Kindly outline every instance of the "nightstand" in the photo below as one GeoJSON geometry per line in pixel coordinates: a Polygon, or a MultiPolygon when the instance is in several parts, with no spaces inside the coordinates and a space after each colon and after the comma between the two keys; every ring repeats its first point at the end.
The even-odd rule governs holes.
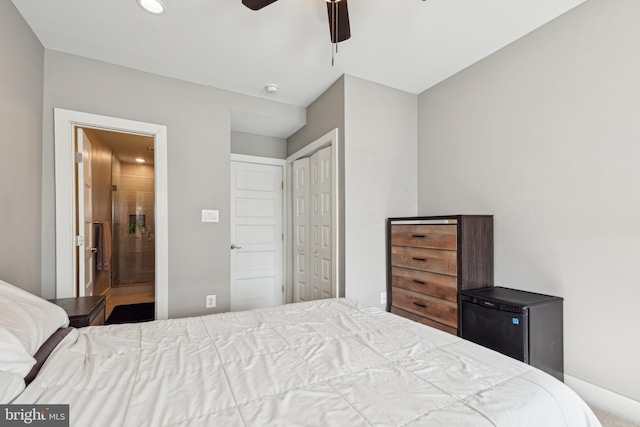
{"type": "Polygon", "coordinates": [[[105,314],[106,298],[103,296],[90,296],[86,297],[65,298],[49,300],[49,301],[63,308],[68,314],[70,321],[70,326],[76,328],[101,325],[105,324],[105,314]]]}

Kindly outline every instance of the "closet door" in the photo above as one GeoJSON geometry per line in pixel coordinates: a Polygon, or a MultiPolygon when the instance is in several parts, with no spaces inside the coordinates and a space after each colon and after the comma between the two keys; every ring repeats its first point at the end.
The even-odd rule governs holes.
{"type": "Polygon", "coordinates": [[[331,162],[331,147],[326,147],[313,154],[310,159],[310,186],[311,214],[310,218],[311,232],[311,299],[332,298],[332,260],[331,229],[332,225],[331,162]]]}
{"type": "Polygon", "coordinates": [[[309,157],[293,161],[293,282],[294,286],[293,293],[294,301],[306,301],[311,299],[310,271],[309,242],[309,193],[310,189],[309,184],[309,157]]]}

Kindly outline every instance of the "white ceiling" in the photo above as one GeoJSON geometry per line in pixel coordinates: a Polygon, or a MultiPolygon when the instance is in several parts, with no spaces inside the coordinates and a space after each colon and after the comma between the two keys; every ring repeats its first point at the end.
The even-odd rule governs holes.
{"type": "Polygon", "coordinates": [[[12,0],[45,48],[82,56],[170,77],[300,106],[307,106],[344,73],[417,94],[465,68],[585,1],[575,0],[349,0],[352,39],[340,44],[335,66],[331,67],[331,50],[325,0],[281,0],[257,12],[244,7],[240,0],[162,0],[168,8],[163,15],[155,16],[141,10],[135,0],[12,0]],[[277,83],[281,90],[275,95],[268,95],[263,87],[269,83],[277,83]]]}
{"type": "Polygon", "coordinates": [[[87,128],[85,131],[88,135],[90,139],[96,138],[101,140],[119,159],[122,163],[137,164],[135,158],[140,158],[144,159],[146,165],[154,165],[154,152],[148,149],[154,147],[154,139],[153,137],[94,129],[87,128]]]}

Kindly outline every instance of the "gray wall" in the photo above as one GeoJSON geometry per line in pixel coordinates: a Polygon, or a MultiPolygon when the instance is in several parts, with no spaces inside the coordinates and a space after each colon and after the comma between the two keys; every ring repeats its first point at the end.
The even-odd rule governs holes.
{"type": "Polygon", "coordinates": [[[41,295],[41,203],[42,111],[44,72],[44,49],[38,40],[10,1],[0,1],[0,10],[0,184],[0,278],[35,294],[41,295]]]}
{"type": "Polygon", "coordinates": [[[346,296],[368,305],[384,309],[385,305],[380,303],[380,293],[386,291],[386,218],[396,216],[411,216],[417,213],[417,96],[409,93],[351,76],[345,75],[345,82],[345,228],[345,239],[346,296]]]}
{"type": "Polygon", "coordinates": [[[640,199],[637,194],[640,175],[640,3],[636,0],[590,0],[545,26],[419,96],[419,214],[494,213],[496,284],[563,296],[565,311],[564,337],[566,373],[640,401],[640,370],[637,365],[640,343],[637,336],[640,265],[640,220],[640,199]]]}
{"type": "Polygon", "coordinates": [[[287,139],[262,135],[258,135],[242,132],[231,131],[231,153],[281,159],[285,159],[287,155],[287,139]]]}
{"type": "Polygon", "coordinates": [[[417,96],[345,74],[307,108],[307,125],[288,139],[289,155],[337,127],[339,131],[341,164],[339,169],[341,196],[340,202],[341,230],[341,280],[345,297],[373,306],[384,307],[380,302],[380,292],[386,291],[385,236],[385,219],[389,216],[415,215],[417,208],[417,96]]]}
{"type": "Polygon", "coordinates": [[[55,288],[55,237],[53,232],[55,223],[54,201],[53,108],[55,107],[166,125],[168,129],[169,282],[169,317],[177,317],[229,310],[230,257],[229,253],[230,225],[230,109],[254,112],[268,111],[270,116],[279,116],[288,120],[299,115],[299,108],[154,75],[71,55],[47,50],[45,56],[44,143],[42,158],[43,182],[43,200],[42,213],[45,233],[43,233],[43,291],[46,296],[52,296],[55,288]],[[213,224],[201,222],[201,209],[219,209],[221,222],[213,224]],[[205,309],[206,294],[217,294],[217,309],[205,309]]]}
{"type": "Polygon", "coordinates": [[[312,103],[307,108],[307,120],[306,125],[287,139],[288,148],[287,155],[291,155],[329,132],[335,128],[339,128],[339,139],[344,142],[344,129],[345,125],[344,110],[344,75],[335,82],[321,95],[312,103]]]}

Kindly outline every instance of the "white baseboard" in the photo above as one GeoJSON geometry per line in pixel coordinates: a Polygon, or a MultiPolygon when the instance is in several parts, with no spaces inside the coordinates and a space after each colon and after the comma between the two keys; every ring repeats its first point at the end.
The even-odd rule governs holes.
{"type": "Polygon", "coordinates": [[[591,406],[604,410],[612,414],[640,425],[640,402],[575,377],[564,374],[565,384],[575,391],[581,398],[591,406]]]}

